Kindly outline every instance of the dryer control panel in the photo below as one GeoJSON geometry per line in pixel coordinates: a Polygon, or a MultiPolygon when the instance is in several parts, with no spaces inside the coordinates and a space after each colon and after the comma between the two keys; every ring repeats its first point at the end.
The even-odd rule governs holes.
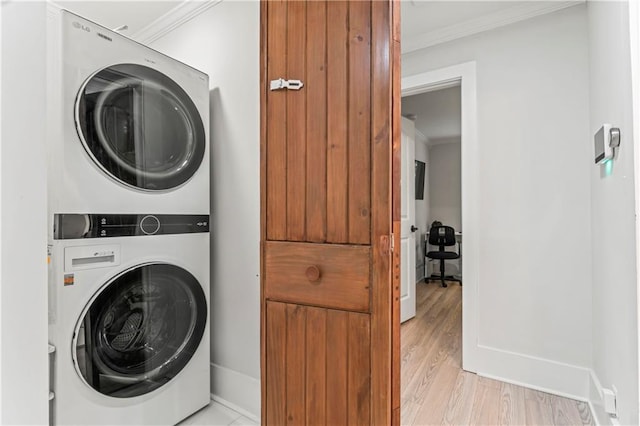
{"type": "Polygon", "coordinates": [[[178,234],[209,232],[209,215],[181,215],[159,214],[54,214],[54,240],[68,239],[101,238],[131,236],[140,236],[178,234]]]}

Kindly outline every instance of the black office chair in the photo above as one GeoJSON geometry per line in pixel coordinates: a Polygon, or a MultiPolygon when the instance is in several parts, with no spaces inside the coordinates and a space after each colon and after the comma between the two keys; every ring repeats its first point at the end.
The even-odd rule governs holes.
{"type": "Polygon", "coordinates": [[[427,247],[425,247],[426,256],[431,259],[440,260],[440,277],[432,275],[426,278],[427,282],[433,278],[440,279],[442,287],[447,287],[445,279],[458,282],[462,284],[461,280],[452,276],[445,276],[445,260],[456,259],[460,258],[460,250],[458,246],[458,252],[452,251],[446,251],[445,247],[455,246],[457,243],[455,236],[455,229],[449,226],[437,225],[430,228],[427,244],[429,245],[438,246],[438,251],[427,251],[427,247]]]}

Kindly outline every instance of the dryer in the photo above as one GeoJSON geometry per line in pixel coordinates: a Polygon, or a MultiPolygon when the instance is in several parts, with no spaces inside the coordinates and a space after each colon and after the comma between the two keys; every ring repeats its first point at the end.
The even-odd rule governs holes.
{"type": "Polygon", "coordinates": [[[49,50],[49,108],[51,112],[49,152],[49,173],[50,213],[80,213],[84,212],[133,213],[148,211],[167,214],[209,214],[209,82],[206,74],[92,22],[64,10],[54,10],[50,12],[49,50]]]}
{"type": "Polygon", "coordinates": [[[50,342],[55,348],[52,372],[52,425],[80,424],[175,424],[210,402],[209,291],[209,252],[208,215],[61,214],[55,216],[54,240],[50,249],[50,342]]]}

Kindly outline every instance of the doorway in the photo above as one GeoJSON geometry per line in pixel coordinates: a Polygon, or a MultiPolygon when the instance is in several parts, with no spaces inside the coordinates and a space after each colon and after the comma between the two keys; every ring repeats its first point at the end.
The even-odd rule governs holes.
{"type": "MultiPolygon", "coordinates": [[[[465,63],[408,77],[402,78],[402,96],[405,97],[460,86],[460,174],[461,180],[460,229],[464,230],[464,246],[460,264],[460,273],[465,279],[461,290],[462,304],[462,339],[461,343],[462,367],[465,371],[477,372],[477,312],[478,260],[479,256],[477,236],[478,232],[478,182],[477,145],[476,66],[474,61],[465,63]]],[[[407,261],[401,264],[408,265],[407,261]]]]}
{"type": "MultiPolygon", "coordinates": [[[[453,86],[404,97],[402,101],[403,115],[411,120],[407,125],[409,133],[412,129],[414,152],[415,190],[406,195],[415,199],[415,203],[408,202],[409,206],[414,212],[416,258],[415,267],[415,282],[431,277],[434,283],[440,274],[440,262],[436,259],[426,257],[428,251],[438,251],[438,246],[429,245],[427,236],[433,223],[438,222],[453,228],[456,236],[456,245],[446,246],[445,251],[459,253],[462,246],[461,198],[461,150],[461,107],[460,84],[453,86]]],[[[445,276],[461,279],[461,258],[444,260],[445,276]]]]}
{"type": "Polygon", "coordinates": [[[459,381],[469,381],[468,373],[461,372],[462,326],[462,289],[456,280],[462,280],[460,257],[462,245],[461,206],[461,90],[460,81],[455,81],[448,87],[439,87],[402,98],[402,152],[403,170],[412,173],[402,173],[402,194],[407,199],[403,203],[402,220],[414,216],[407,238],[402,234],[402,241],[409,240],[415,249],[415,257],[410,260],[411,252],[404,249],[411,244],[402,244],[401,257],[408,262],[413,262],[413,268],[407,265],[408,273],[403,278],[401,305],[403,315],[407,312],[406,304],[415,307],[414,318],[401,317],[406,320],[401,327],[401,349],[402,359],[401,374],[402,394],[401,415],[403,424],[438,424],[444,419],[449,423],[460,423],[465,421],[450,409],[449,396],[459,381]],[[448,229],[435,227],[437,223],[452,228],[445,247],[432,244],[439,232],[448,229]],[[458,258],[438,260],[443,255],[440,249],[450,257],[454,252],[458,258]],[[410,275],[415,269],[415,279],[410,275]]]}

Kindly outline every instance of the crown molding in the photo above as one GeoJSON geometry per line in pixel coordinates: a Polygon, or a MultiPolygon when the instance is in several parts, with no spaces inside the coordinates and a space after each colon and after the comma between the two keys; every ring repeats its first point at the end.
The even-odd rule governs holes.
{"type": "Polygon", "coordinates": [[[520,4],[476,18],[442,28],[434,31],[426,32],[410,38],[405,36],[402,41],[402,53],[404,54],[443,43],[501,27],[574,6],[585,3],[585,0],[578,1],[560,1],[542,4],[534,1],[531,1],[520,4]]]}
{"type": "Polygon", "coordinates": [[[148,44],[162,37],[173,30],[221,2],[223,0],[185,0],[180,4],[132,35],[131,38],[143,44],[148,44]]]}

